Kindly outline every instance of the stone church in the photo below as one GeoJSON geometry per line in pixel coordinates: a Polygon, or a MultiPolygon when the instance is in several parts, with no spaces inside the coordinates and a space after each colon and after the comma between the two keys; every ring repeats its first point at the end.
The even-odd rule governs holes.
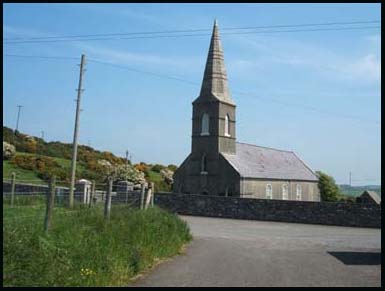
{"type": "Polygon", "coordinates": [[[200,94],[193,103],[192,126],[192,145],[191,152],[174,174],[173,193],[200,194],[222,196],[234,196],[238,197],[312,201],[320,201],[317,175],[302,161],[293,152],[248,144],[236,142],[236,106],[230,95],[220,38],[217,24],[215,21],[200,94]]]}

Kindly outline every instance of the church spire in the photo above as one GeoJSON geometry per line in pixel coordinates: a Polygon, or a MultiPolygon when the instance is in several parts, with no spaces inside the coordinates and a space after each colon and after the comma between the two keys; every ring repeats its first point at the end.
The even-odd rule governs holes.
{"type": "Polygon", "coordinates": [[[223,52],[219,35],[217,20],[215,19],[207,60],[201,89],[200,96],[203,97],[206,95],[212,95],[221,101],[229,103],[234,104],[233,100],[231,99],[230,94],[228,87],[227,73],[225,68],[223,52]]]}

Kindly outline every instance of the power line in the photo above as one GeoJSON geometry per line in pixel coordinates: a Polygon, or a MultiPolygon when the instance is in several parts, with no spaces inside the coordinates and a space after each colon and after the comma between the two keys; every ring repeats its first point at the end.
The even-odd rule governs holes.
{"type": "MultiPolygon", "coordinates": [[[[328,111],[323,111],[325,110],[320,111],[319,109],[314,107],[296,103],[292,103],[279,100],[271,98],[257,96],[251,93],[241,92],[237,90],[233,90],[234,93],[242,95],[245,95],[268,101],[268,102],[272,102],[287,106],[300,107],[309,111],[309,110],[315,112],[320,112],[326,114],[345,118],[358,120],[360,121],[374,123],[378,125],[380,124],[380,122],[362,118],[357,116],[349,115],[344,115],[338,114],[328,111]]],[[[183,79],[150,72],[142,71],[130,68],[124,66],[116,65],[109,63],[98,61],[92,59],[88,61],[91,61],[111,66],[116,67],[123,69],[127,69],[133,71],[157,76],[158,77],[170,79],[175,80],[193,85],[200,85],[197,83],[193,82],[183,79]]]]}
{"type": "MultiPolygon", "coordinates": [[[[231,90],[235,93],[241,95],[245,95],[262,100],[279,104],[285,106],[289,106],[303,109],[309,111],[321,113],[340,118],[350,119],[357,120],[362,122],[366,122],[378,125],[380,125],[381,122],[363,118],[358,116],[342,114],[319,109],[315,107],[297,103],[288,102],[273,98],[269,97],[264,97],[258,96],[252,93],[243,92],[236,90],[231,90]]],[[[121,69],[135,72],[139,73],[177,81],[187,84],[195,86],[199,86],[200,84],[191,81],[176,77],[152,72],[148,71],[139,70],[134,68],[115,64],[107,62],[94,59],[89,59],[87,61],[121,69]]],[[[19,57],[34,58],[34,56],[21,56],[19,57]]],[[[57,57],[50,57],[51,59],[55,59],[57,57]]],[[[41,55],[36,57],[41,58],[41,55]]],[[[64,58],[62,57],[58,57],[59,59],[64,58]]]]}
{"type": "MultiPolygon", "coordinates": [[[[108,40],[120,40],[143,39],[168,38],[190,37],[203,36],[209,36],[210,34],[205,33],[203,34],[190,34],[168,35],[153,35],[149,36],[127,37],[108,37],[76,39],[58,39],[54,40],[28,41],[7,41],[2,43],[7,44],[12,44],[10,45],[19,44],[45,43],[71,42],[76,41],[85,41],[108,40]]],[[[357,30],[372,29],[377,29],[382,27],[380,26],[363,26],[359,27],[353,27],[331,28],[309,29],[287,30],[272,30],[258,31],[238,32],[222,33],[221,35],[234,35],[257,34],[263,33],[266,34],[274,33],[301,32],[327,31],[357,30]]]]}
{"type": "Polygon", "coordinates": [[[12,57],[29,58],[47,59],[69,60],[70,59],[77,59],[79,58],[73,57],[55,56],[48,56],[28,55],[24,55],[8,54],[3,55],[5,56],[12,57]]]}
{"type": "Polygon", "coordinates": [[[149,75],[156,76],[162,78],[164,78],[178,81],[192,85],[198,85],[197,83],[187,80],[176,77],[170,76],[165,75],[152,72],[139,70],[131,67],[123,66],[98,60],[92,59],[88,59],[88,61],[105,65],[122,69],[136,72],[149,75]]]}
{"type": "MultiPolygon", "coordinates": [[[[187,30],[175,30],[153,31],[137,32],[115,33],[93,34],[59,36],[36,37],[24,38],[26,37],[12,38],[4,38],[3,40],[11,41],[14,40],[40,40],[60,38],[77,38],[107,36],[131,35],[150,34],[178,33],[207,31],[211,31],[211,29],[189,29],[187,30]]],[[[374,23],[380,23],[380,20],[370,20],[368,21],[362,21],[340,22],[335,22],[313,23],[298,24],[280,25],[273,25],[253,26],[243,27],[221,28],[221,31],[232,30],[256,29],[267,28],[274,28],[297,27],[322,26],[339,25],[365,24],[374,23]]]]}

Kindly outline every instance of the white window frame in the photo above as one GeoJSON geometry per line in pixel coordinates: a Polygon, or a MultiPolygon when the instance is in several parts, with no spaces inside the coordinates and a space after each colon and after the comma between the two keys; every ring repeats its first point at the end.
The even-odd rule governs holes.
{"type": "Polygon", "coordinates": [[[206,154],[203,154],[201,160],[201,171],[200,173],[204,175],[207,175],[208,174],[207,169],[207,158],[206,154]],[[206,163],[206,168],[205,165],[205,161],[206,163]]]}
{"type": "Polygon", "coordinates": [[[266,199],[271,199],[273,198],[273,194],[272,185],[270,184],[266,184],[266,199]]]}
{"type": "Polygon", "coordinates": [[[309,187],[308,185],[309,193],[309,201],[314,201],[313,192],[313,188],[311,184],[309,187]]]}
{"type": "Polygon", "coordinates": [[[288,184],[283,184],[282,187],[282,200],[287,200],[289,199],[288,184]],[[285,188],[286,190],[286,191],[284,190],[285,188]],[[287,195],[284,195],[285,194],[287,195]]]}
{"type": "Polygon", "coordinates": [[[297,184],[296,187],[296,200],[299,200],[299,202],[302,198],[302,188],[300,184],[297,184]]]}
{"type": "Polygon", "coordinates": [[[230,131],[230,125],[229,116],[230,115],[226,114],[225,119],[225,130],[224,134],[226,137],[230,137],[231,136],[230,131]]]}
{"type": "Polygon", "coordinates": [[[205,136],[209,135],[210,119],[209,114],[205,113],[203,113],[201,120],[201,136],[205,136]]]}

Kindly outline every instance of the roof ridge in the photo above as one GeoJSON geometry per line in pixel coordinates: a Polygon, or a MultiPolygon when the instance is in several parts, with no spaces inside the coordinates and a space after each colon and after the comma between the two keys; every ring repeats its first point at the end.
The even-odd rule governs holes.
{"type": "Polygon", "coordinates": [[[293,151],[288,150],[278,149],[270,147],[256,145],[242,142],[237,142],[235,143],[243,144],[251,146],[265,148],[274,150],[279,151],[294,153],[293,151]]]}
{"type": "Polygon", "coordinates": [[[316,171],[314,171],[300,158],[293,152],[293,153],[300,162],[314,175],[318,178],[319,178],[319,175],[317,175],[316,171]]]}

